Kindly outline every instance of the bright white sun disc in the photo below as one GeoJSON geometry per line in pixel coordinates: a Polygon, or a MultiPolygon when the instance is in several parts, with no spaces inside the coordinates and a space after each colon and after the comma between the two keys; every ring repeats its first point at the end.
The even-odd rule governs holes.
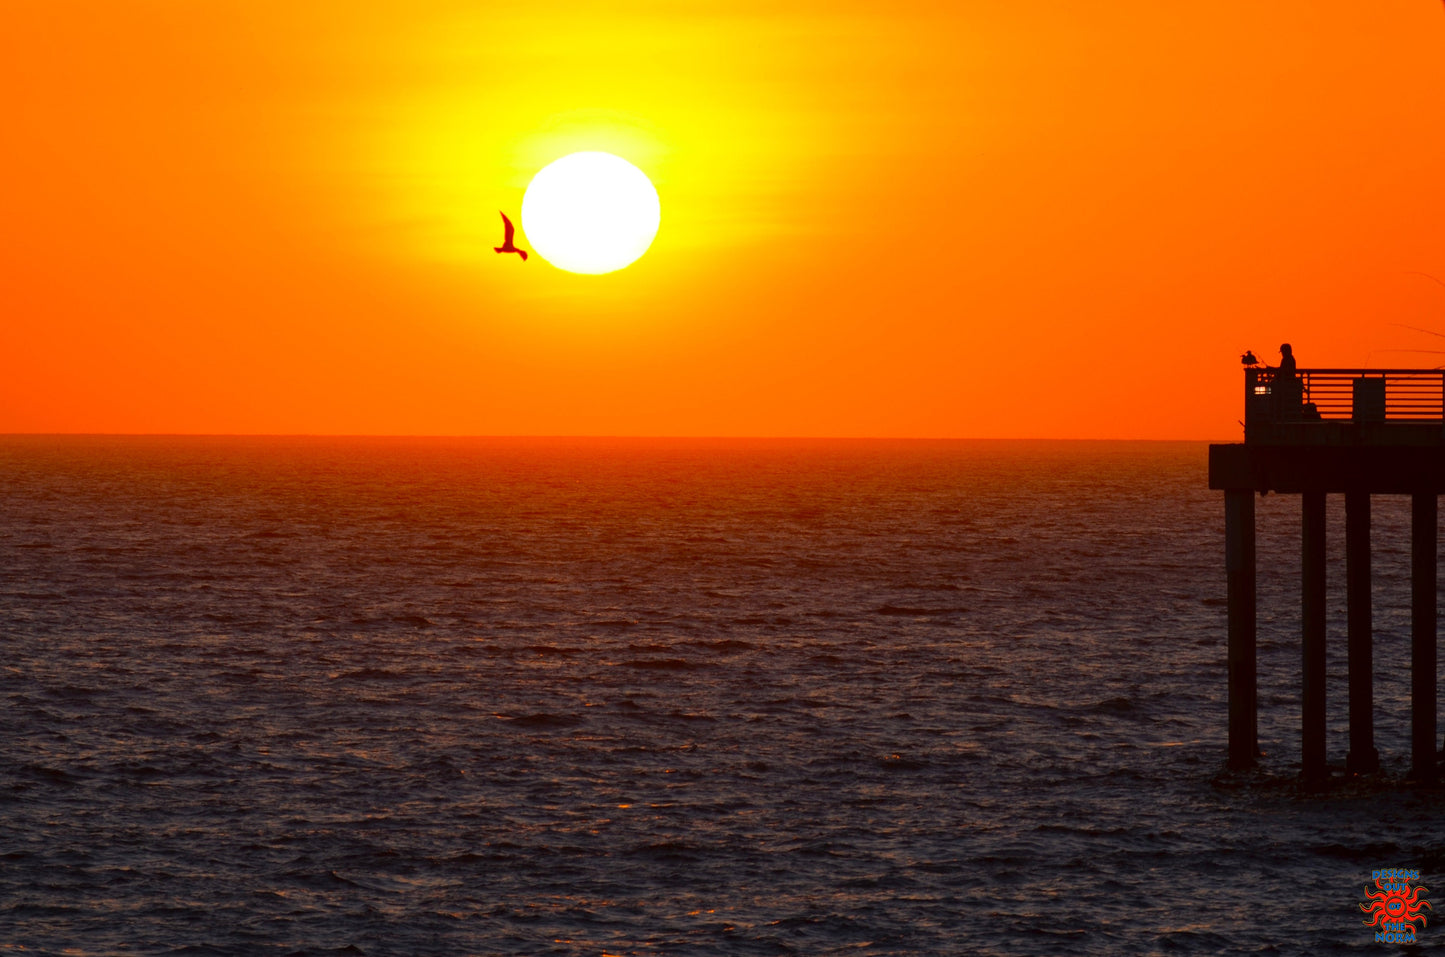
{"type": "Polygon", "coordinates": [[[660,225],[660,203],[654,186],[640,169],[620,157],[604,152],[587,151],[570,154],[547,165],[533,177],[523,197],[521,213],[523,231],[536,252],[554,266],[576,273],[598,274],[616,271],[636,261],[650,246],[660,225]]]}

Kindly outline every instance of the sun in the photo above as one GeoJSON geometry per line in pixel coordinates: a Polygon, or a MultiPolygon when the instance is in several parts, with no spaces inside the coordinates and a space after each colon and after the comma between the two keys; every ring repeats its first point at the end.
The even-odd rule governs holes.
{"type": "Polygon", "coordinates": [[[660,204],[657,192],[645,174],[629,162],[610,153],[589,151],[570,154],[550,163],[535,175],[525,191],[521,208],[522,228],[535,251],[554,266],[574,273],[599,274],[612,272],[632,264],[648,250],[660,226],[660,204]]]}

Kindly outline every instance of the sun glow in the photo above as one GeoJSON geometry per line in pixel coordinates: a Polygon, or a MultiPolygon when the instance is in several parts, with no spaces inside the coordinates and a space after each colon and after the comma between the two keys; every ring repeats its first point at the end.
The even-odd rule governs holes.
{"type": "Polygon", "coordinates": [[[624,268],[639,259],[652,243],[660,224],[660,202],[655,188],[643,172],[625,160],[610,153],[589,151],[570,154],[549,164],[533,177],[522,200],[521,214],[523,231],[536,252],[554,266],[574,273],[601,274],[624,268]]]}

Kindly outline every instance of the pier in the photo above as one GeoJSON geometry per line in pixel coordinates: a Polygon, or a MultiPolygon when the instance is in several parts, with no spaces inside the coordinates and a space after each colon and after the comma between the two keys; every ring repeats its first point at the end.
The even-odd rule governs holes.
{"type": "Polygon", "coordinates": [[[1345,510],[1347,684],[1349,736],[1346,771],[1366,774],[1380,768],[1374,738],[1370,517],[1372,495],[1411,496],[1411,775],[1418,783],[1436,783],[1437,499],[1445,489],[1445,371],[1397,369],[1301,369],[1292,374],[1264,368],[1244,369],[1244,442],[1209,446],[1209,488],[1224,491],[1228,630],[1228,766],[1249,768],[1258,756],[1257,719],[1255,495],[1269,492],[1301,496],[1301,747],[1303,779],[1316,783],[1327,777],[1325,669],[1326,605],[1325,496],[1343,494],[1345,510]]]}

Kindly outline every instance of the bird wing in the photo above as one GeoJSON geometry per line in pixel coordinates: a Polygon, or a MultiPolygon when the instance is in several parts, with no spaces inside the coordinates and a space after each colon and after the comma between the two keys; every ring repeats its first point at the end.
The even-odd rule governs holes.
{"type": "Polygon", "coordinates": [[[513,243],[514,231],[514,226],[507,216],[499,211],[504,223],[504,247],[510,247],[513,243]]]}

